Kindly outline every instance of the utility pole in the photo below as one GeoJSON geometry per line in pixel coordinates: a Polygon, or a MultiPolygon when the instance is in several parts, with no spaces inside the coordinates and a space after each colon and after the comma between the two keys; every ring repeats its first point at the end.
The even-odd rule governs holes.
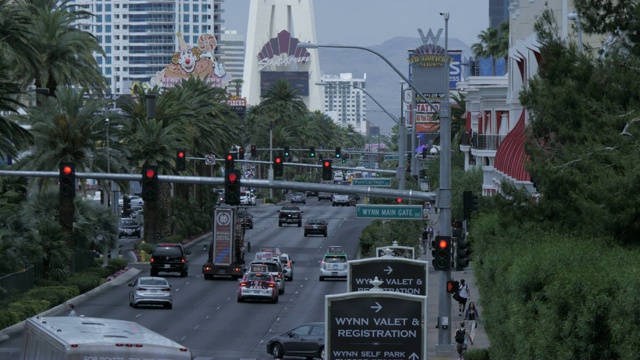
{"type": "Polygon", "coordinates": [[[399,127],[398,132],[398,144],[399,150],[398,165],[396,177],[398,178],[398,190],[405,190],[406,166],[405,160],[406,152],[406,132],[404,116],[404,82],[401,82],[401,93],[400,100],[401,106],[400,108],[401,112],[398,124],[399,127]]]}

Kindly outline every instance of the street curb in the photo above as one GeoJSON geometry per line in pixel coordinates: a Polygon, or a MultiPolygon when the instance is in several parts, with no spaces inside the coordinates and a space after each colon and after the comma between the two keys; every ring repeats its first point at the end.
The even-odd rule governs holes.
{"type": "MultiPolygon", "coordinates": [[[[116,286],[122,285],[140,273],[141,270],[134,268],[129,268],[129,269],[114,279],[99,286],[87,292],[54,307],[34,316],[38,317],[57,316],[61,316],[67,308],[67,304],[72,303],[77,306],[85,301],[89,298],[102,293],[116,286]]],[[[21,321],[0,331],[0,343],[9,339],[10,337],[20,333],[24,329],[25,321],[21,321]]]]}

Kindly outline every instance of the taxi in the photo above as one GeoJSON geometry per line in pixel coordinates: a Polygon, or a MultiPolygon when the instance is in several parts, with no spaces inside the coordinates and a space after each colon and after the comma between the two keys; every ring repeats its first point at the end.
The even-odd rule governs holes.
{"type": "Polygon", "coordinates": [[[278,303],[279,296],[278,295],[278,286],[273,276],[267,272],[267,266],[264,266],[264,272],[249,272],[245,273],[239,283],[238,287],[237,302],[243,302],[246,300],[265,300],[274,303],[278,303]]]}
{"type": "Polygon", "coordinates": [[[348,257],[341,246],[330,246],[328,250],[325,254],[321,262],[319,280],[323,281],[328,278],[333,278],[346,279],[347,275],[347,269],[348,257]]]}

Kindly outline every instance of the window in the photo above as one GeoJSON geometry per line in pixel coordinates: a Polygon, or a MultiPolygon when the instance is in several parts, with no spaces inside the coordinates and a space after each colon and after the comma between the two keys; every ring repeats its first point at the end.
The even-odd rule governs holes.
{"type": "Polygon", "coordinates": [[[199,5],[197,4],[193,4],[193,11],[195,12],[199,11],[199,5]]]}
{"type": "Polygon", "coordinates": [[[190,25],[183,25],[183,32],[186,33],[190,32],[190,25]]]}
{"type": "Polygon", "coordinates": [[[96,6],[96,10],[97,12],[101,12],[102,10],[102,4],[97,4],[96,6]]]}
{"type": "Polygon", "coordinates": [[[108,64],[108,65],[112,64],[112,58],[109,56],[107,56],[106,59],[106,64],[108,64]]]}
{"type": "Polygon", "coordinates": [[[183,4],[183,11],[188,12],[189,10],[189,5],[187,4],[183,4]]]}
{"type": "MultiPolygon", "coordinates": [[[[111,12],[111,4],[105,4],[105,11],[107,12],[111,12]]],[[[117,4],[116,7],[119,7],[117,4]]]]}
{"type": "MultiPolygon", "coordinates": [[[[107,54],[111,54],[112,50],[112,47],[110,46],[105,46],[105,53],[107,54]]],[[[110,59],[110,57],[107,58],[110,59]]]]}
{"type": "Polygon", "coordinates": [[[108,35],[106,36],[105,37],[105,43],[110,43],[112,42],[111,37],[112,36],[108,35]]]}
{"type": "Polygon", "coordinates": [[[109,14],[105,15],[105,22],[109,23],[113,20],[111,20],[111,16],[112,15],[109,14]]]}
{"type": "Polygon", "coordinates": [[[194,25],[193,28],[193,32],[196,33],[200,33],[199,25],[194,25]]]}
{"type": "Polygon", "coordinates": [[[105,25],[105,32],[107,33],[111,33],[112,31],[112,26],[110,25],[105,25]]]}
{"type": "Polygon", "coordinates": [[[183,14],[183,22],[188,23],[189,21],[189,15],[185,14],[184,16],[183,14]]]}
{"type": "Polygon", "coordinates": [[[112,74],[111,67],[107,67],[106,69],[105,67],[105,73],[106,75],[110,75],[112,74]]]}
{"type": "Polygon", "coordinates": [[[193,15],[193,21],[194,23],[198,23],[199,21],[199,15],[193,15]]]}

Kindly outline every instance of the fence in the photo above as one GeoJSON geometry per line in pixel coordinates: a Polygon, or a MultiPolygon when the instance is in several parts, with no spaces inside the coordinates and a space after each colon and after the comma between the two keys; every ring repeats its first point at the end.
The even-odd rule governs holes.
{"type": "Polygon", "coordinates": [[[31,265],[22,271],[14,273],[1,277],[0,278],[0,301],[3,302],[11,298],[12,295],[25,292],[31,289],[35,285],[36,273],[35,266],[31,265]]]}

